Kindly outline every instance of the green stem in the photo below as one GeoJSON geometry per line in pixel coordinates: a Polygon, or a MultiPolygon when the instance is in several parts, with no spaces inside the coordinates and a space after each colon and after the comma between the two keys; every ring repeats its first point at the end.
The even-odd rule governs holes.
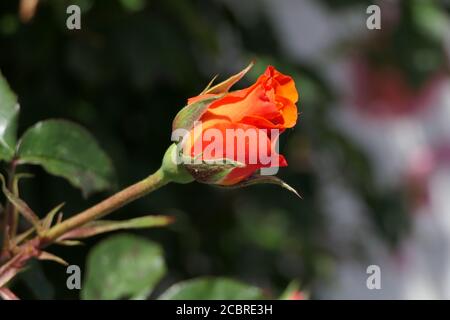
{"type": "MultiPolygon", "coordinates": [[[[16,206],[11,206],[13,207],[12,211],[11,220],[11,228],[10,239],[12,239],[16,236],[18,228],[19,220],[19,212],[16,206]]],[[[13,194],[17,197],[19,197],[19,194],[18,181],[14,181],[15,177],[13,175],[13,182],[11,186],[11,190],[13,194]]]]}
{"type": "Polygon", "coordinates": [[[173,161],[177,151],[176,145],[172,144],[167,150],[164,156],[162,165],[160,169],[145,179],[134,184],[122,190],[110,197],[62,222],[58,223],[51,228],[22,244],[17,248],[14,249],[14,256],[5,264],[0,267],[0,287],[12,278],[21,270],[28,260],[39,255],[42,249],[57,240],[66,233],[82,226],[89,222],[96,220],[153,191],[171,182],[182,183],[188,183],[194,180],[184,168],[173,161]]]}
{"type": "Polygon", "coordinates": [[[120,191],[112,196],[76,215],[56,225],[43,234],[42,239],[42,245],[48,244],[54,241],[67,232],[83,225],[91,221],[98,219],[127,204],[167,184],[171,181],[164,173],[162,169],[159,169],[158,171],[146,178],[120,191]]]}

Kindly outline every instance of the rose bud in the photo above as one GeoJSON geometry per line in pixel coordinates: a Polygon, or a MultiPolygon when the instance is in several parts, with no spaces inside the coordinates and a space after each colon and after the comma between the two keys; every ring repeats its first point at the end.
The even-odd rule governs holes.
{"type": "Polygon", "coordinates": [[[258,183],[273,183],[281,185],[296,193],[295,190],[273,175],[279,167],[288,166],[285,158],[277,152],[278,137],[285,129],[294,127],[297,121],[298,112],[296,105],[298,94],[292,78],[279,72],[270,65],[252,86],[247,88],[229,92],[230,88],[248,72],[253,64],[223,82],[211,87],[211,83],[200,95],[188,99],[188,104],[178,113],[173,122],[172,140],[177,142],[167,151],[163,165],[179,182],[188,182],[194,180],[204,183],[226,186],[242,186],[258,183]]]}

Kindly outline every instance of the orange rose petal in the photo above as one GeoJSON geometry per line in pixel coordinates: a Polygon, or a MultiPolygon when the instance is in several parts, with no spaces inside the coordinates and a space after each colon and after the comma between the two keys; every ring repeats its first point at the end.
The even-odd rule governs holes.
{"type": "Polygon", "coordinates": [[[204,94],[189,98],[187,102],[188,105],[210,98],[217,97],[221,95],[219,94],[204,94]]]}
{"type": "Polygon", "coordinates": [[[275,88],[276,94],[284,97],[290,100],[295,104],[298,100],[298,93],[295,84],[294,80],[289,76],[283,74],[278,71],[272,66],[268,66],[264,74],[261,76],[264,80],[261,81],[272,82],[272,81],[275,83],[268,83],[275,88]]]}
{"type": "Polygon", "coordinates": [[[259,165],[249,165],[244,168],[236,168],[231,171],[219,184],[224,186],[236,184],[249,177],[256,171],[262,167],[259,165]]]}
{"type": "Polygon", "coordinates": [[[270,156],[274,154],[273,145],[271,138],[271,132],[250,125],[237,123],[232,123],[226,120],[220,119],[214,119],[204,122],[201,128],[198,126],[191,130],[190,134],[191,138],[187,140],[187,149],[190,155],[194,157],[203,153],[203,159],[211,160],[212,159],[221,159],[226,158],[248,164],[255,164],[261,161],[267,161],[270,156]],[[241,130],[240,134],[244,134],[239,138],[236,136],[238,132],[233,130],[241,130]],[[239,156],[238,152],[245,151],[244,155],[239,156]],[[216,141],[216,135],[220,135],[219,141],[216,141]],[[212,157],[209,153],[214,150],[214,154],[212,157]],[[242,150],[240,143],[245,143],[242,150]],[[212,128],[216,131],[207,131],[212,128]],[[255,130],[255,132],[250,132],[247,130],[255,130]],[[255,140],[250,140],[250,138],[255,138],[255,140]],[[234,152],[229,154],[226,152],[234,152]],[[213,143],[211,147],[208,146],[213,143]]]}
{"type": "MultiPolygon", "coordinates": [[[[238,183],[244,180],[249,177],[257,171],[265,166],[258,164],[254,164],[256,165],[247,165],[246,167],[242,168],[236,168],[231,171],[223,180],[219,182],[220,185],[224,185],[224,186],[237,184],[238,183]]],[[[287,166],[287,162],[284,157],[285,156],[279,155],[279,163],[278,167],[283,167],[287,166]]]]}
{"type": "Polygon", "coordinates": [[[276,93],[278,96],[282,96],[288,99],[295,104],[298,100],[298,92],[295,86],[295,84],[292,78],[291,77],[280,74],[280,75],[276,77],[276,82],[277,80],[278,84],[275,89],[276,93]]]}
{"type": "Polygon", "coordinates": [[[288,166],[288,164],[284,156],[283,155],[279,155],[279,163],[278,167],[284,167],[288,166]]]}
{"type": "Polygon", "coordinates": [[[208,110],[217,116],[228,116],[232,122],[239,122],[246,116],[255,116],[270,119],[276,118],[280,116],[280,113],[276,105],[273,100],[271,101],[265,94],[263,86],[260,86],[253,88],[245,98],[239,98],[231,96],[215,101],[208,110]]]}
{"type": "Polygon", "coordinates": [[[189,104],[213,97],[218,97],[207,108],[200,118],[202,129],[198,126],[190,131],[191,140],[187,142],[187,149],[189,154],[194,157],[201,154],[203,159],[221,159],[225,158],[244,163],[245,167],[234,168],[219,184],[226,185],[233,185],[247,178],[260,168],[274,166],[280,167],[287,166],[287,162],[284,156],[275,153],[273,140],[279,138],[268,129],[277,129],[282,133],[285,129],[294,127],[298,118],[298,111],[295,104],[298,100],[298,93],[292,78],[279,72],[272,66],[268,66],[266,70],[253,85],[247,88],[227,93],[222,96],[216,93],[215,90],[221,91],[222,85],[226,90],[244,74],[246,70],[222,83],[214,88],[207,89],[204,94],[188,99],[189,104]],[[227,129],[257,130],[258,139],[255,146],[250,140],[245,140],[245,158],[236,154],[243,149],[238,149],[236,137],[227,142],[227,129]],[[265,165],[261,164],[274,156],[278,158],[278,163],[271,161],[265,165]],[[212,128],[217,129],[209,138],[204,135],[212,128]],[[221,135],[221,140],[217,143],[215,134],[221,135]],[[267,151],[265,155],[258,154],[261,151],[267,151]],[[227,155],[227,152],[233,150],[233,154],[227,155]],[[265,139],[260,140],[262,133],[265,139]]]}
{"type": "Polygon", "coordinates": [[[253,116],[245,116],[240,122],[240,123],[244,123],[246,124],[255,126],[262,129],[278,129],[283,130],[284,128],[284,124],[280,123],[281,124],[275,124],[269,120],[263,117],[253,116]]]}
{"type": "Polygon", "coordinates": [[[296,123],[298,115],[295,103],[298,97],[294,82],[291,77],[283,75],[277,71],[273,67],[269,66],[264,74],[260,76],[255,84],[248,88],[232,92],[223,97],[213,102],[208,108],[209,118],[218,117],[228,119],[233,122],[240,122],[250,124],[255,123],[247,120],[255,118],[266,119],[256,121],[264,128],[292,128],[296,123]]]}

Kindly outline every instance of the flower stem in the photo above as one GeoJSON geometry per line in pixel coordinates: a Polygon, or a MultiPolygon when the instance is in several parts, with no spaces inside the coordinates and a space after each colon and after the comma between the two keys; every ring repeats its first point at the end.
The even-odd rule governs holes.
{"type": "Polygon", "coordinates": [[[96,220],[153,191],[167,184],[172,181],[168,174],[161,168],[153,174],[142,180],[118,192],[110,197],[62,222],[55,225],[43,233],[27,241],[15,249],[14,256],[9,259],[4,265],[0,265],[0,289],[21,270],[28,260],[34,257],[38,257],[42,249],[55,241],[67,232],[82,226],[88,222],[96,220]]]}
{"type": "Polygon", "coordinates": [[[164,173],[162,169],[158,169],[155,173],[144,179],[122,190],[101,202],[62,222],[57,224],[42,235],[41,245],[44,246],[56,240],[65,233],[81,226],[91,221],[98,219],[127,204],[163,186],[169,183],[170,179],[164,173]]]}

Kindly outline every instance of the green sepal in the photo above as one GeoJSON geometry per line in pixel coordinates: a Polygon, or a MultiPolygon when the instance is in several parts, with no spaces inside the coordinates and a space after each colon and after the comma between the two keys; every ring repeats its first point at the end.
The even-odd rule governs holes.
{"type": "Polygon", "coordinates": [[[246,187],[251,185],[260,184],[274,184],[280,186],[285,189],[289,190],[301,199],[302,199],[301,195],[292,187],[281,179],[275,176],[267,176],[256,174],[236,184],[228,186],[221,186],[219,187],[230,188],[239,188],[246,187]]]}
{"type": "Polygon", "coordinates": [[[173,182],[185,184],[194,181],[194,179],[186,169],[181,161],[179,161],[179,153],[177,144],[173,143],[167,150],[163,158],[162,165],[160,170],[161,170],[165,178],[173,182]]]}
{"type": "Polygon", "coordinates": [[[209,105],[220,97],[220,96],[216,97],[209,97],[188,105],[181,109],[175,117],[172,126],[172,130],[174,131],[178,129],[183,129],[189,131],[194,127],[194,123],[200,119],[207,109],[209,105]]]}
{"type": "Polygon", "coordinates": [[[186,160],[184,166],[189,173],[193,176],[195,180],[202,183],[211,184],[216,184],[221,182],[233,169],[245,167],[245,164],[227,158],[210,160],[202,160],[199,162],[195,159],[183,156],[186,160]]]}

